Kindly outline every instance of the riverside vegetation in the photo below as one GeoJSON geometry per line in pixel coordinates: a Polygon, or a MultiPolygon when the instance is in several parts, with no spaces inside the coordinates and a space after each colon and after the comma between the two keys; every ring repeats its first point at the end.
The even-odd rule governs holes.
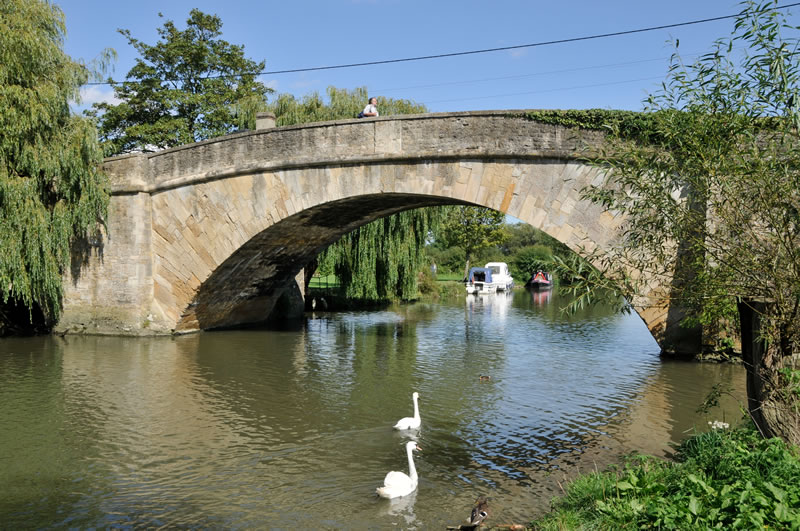
{"type": "MultiPolygon", "coordinates": [[[[628,216],[627,230],[618,250],[590,257],[600,267],[576,282],[576,289],[589,294],[593,286],[613,285],[630,301],[639,290],[629,270],[655,276],[675,270],[672,300],[691,310],[688,325],[711,325],[720,321],[752,318],[759,326],[751,345],[742,345],[748,377],[748,414],[757,426],[697,435],[678,447],[674,464],[646,457],[631,458],[622,468],[577,478],[568,488],[564,497],[554,502],[554,512],[531,524],[540,529],[709,528],[800,528],[800,465],[798,458],[800,405],[798,357],[800,350],[800,244],[800,175],[797,170],[800,157],[800,68],[797,32],[774,1],[743,3],[730,38],[718,40],[712,51],[687,66],[676,52],[661,91],[648,98],[645,114],[594,111],[573,113],[531,112],[530,119],[608,131],[608,147],[586,154],[588,160],[609,171],[603,185],[585,191],[585,197],[628,216]],[[683,261],[664,251],[679,241],[683,261]]],[[[751,333],[742,328],[743,341],[751,333]]]]}
{"type": "MultiPolygon", "coordinates": [[[[630,231],[621,255],[596,257],[595,264],[617,265],[656,274],[675,265],[665,251],[675,241],[685,242],[692,267],[682,270],[684,285],[674,294],[695,311],[694,319],[701,324],[735,316],[735,303],[756,296],[772,302],[763,315],[762,338],[767,346],[763,371],[754,376],[763,388],[756,405],[769,415],[759,426],[791,442],[798,440],[798,345],[800,341],[800,225],[799,182],[800,68],[798,38],[783,39],[781,31],[795,32],[772,2],[745,3],[731,39],[721,42],[694,65],[685,65],[677,54],[662,92],[651,97],[645,113],[608,122],[599,112],[588,118],[610,133],[609,151],[593,154],[594,162],[612,170],[607,188],[587,190],[587,197],[630,216],[630,231]],[[673,193],[691,186],[697,201],[680,201],[673,193]],[[744,46],[752,52],[737,65],[731,54],[744,46]],[[711,206],[698,210],[700,200],[711,206]]],[[[91,121],[70,114],[68,102],[78,97],[78,89],[92,74],[93,67],[74,62],[63,53],[64,21],[60,9],[46,2],[11,0],[0,5],[0,29],[10,45],[0,48],[0,112],[0,174],[3,253],[0,264],[4,324],[10,321],[8,309],[24,306],[29,321],[36,307],[46,322],[57,318],[61,302],[61,274],[70,263],[70,255],[99,236],[108,207],[108,182],[97,170],[103,154],[91,121]]],[[[539,524],[568,527],[798,527],[797,449],[748,429],[700,435],[679,447],[677,464],[638,457],[619,470],[578,480],[557,505],[566,511],[562,519],[539,524]]],[[[201,124],[193,113],[177,126],[169,108],[150,124],[143,113],[128,113],[140,101],[174,100],[183,94],[162,91],[153,64],[184,66],[174,44],[206,46],[195,29],[210,28],[213,41],[219,34],[220,20],[192,11],[187,32],[178,32],[169,21],[159,33],[164,42],[149,47],[125,34],[144,58],[117,88],[121,106],[96,108],[92,118],[97,120],[106,154],[153,145],[166,146],[240,129],[265,107],[268,89],[247,76],[251,63],[237,50],[236,61],[251,90],[228,97],[228,87],[210,86],[206,92],[225,97],[212,103],[228,110],[221,124],[201,124]],[[124,120],[140,121],[118,138],[114,124],[124,110],[124,120]]],[[[602,267],[577,278],[602,281],[629,296],[637,291],[620,268],[602,267]]],[[[563,114],[531,113],[530,119],[563,123],[563,114]]],[[[212,65],[202,64],[194,70],[200,80],[212,65]]],[[[419,230],[414,237],[418,250],[425,242],[419,230]]],[[[529,251],[530,263],[543,251],[529,251]]],[[[443,266],[448,260],[440,254],[436,264],[443,266]]]]}
{"type": "Polygon", "coordinates": [[[718,428],[689,438],[677,448],[674,462],[647,456],[633,456],[619,467],[582,476],[569,484],[563,497],[553,500],[553,511],[530,524],[532,528],[545,530],[580,529],[634,529],[653,528],[676,529],[753,529],[757,528],[796,529],[800,527],[800,461],[796,447],[791,447],[778,438],[765,439],[751,424],[733,429],[718,428]]]}
{"type": "Polygon", "coordinates": [[[78,63],[63,52],[65,25],[63,13],[48,1],[4,0],[0,5],[0,153],[0,328],[0,334],[43,332],[59,317],[62,297],[61,275],[66,268],[79,266],[86,260],[93,241],[104,225],[108,206],[109,182],[98,170],[103,155],[93,122],[70,113],[68,102],[79,100],[81,86],[101,73],[113,55],[110,51],[93,64],[78,63]]]}
{"type": "Polygon", "coordinates": [[[582,128],[606,130],[605,144],[585,151],[586,161],[606,171],[604,181],[583,191],[583,197],[625,217],[623,237],[613,249],[582,252],[595,267],[573,285],[575,290],[587,294],[599,286],[634,303],[653,279],[670,279],[670,304],[688,311],[683,325],[714,328],[724,323],[741,323],[742,350],[748,377],[750,414],[762,432],[800,445],[800,396],[789,391],[800,367],[800,123],[800,28],[791,25],[784,11],[774,0],[743,2],[729,38],[717,40],[711,50],[688,65],[675,50],[663,87],[647,98],[642,114],[589,112],[585,116],[532,113],[531,120],[581,123],[582,128]]]}

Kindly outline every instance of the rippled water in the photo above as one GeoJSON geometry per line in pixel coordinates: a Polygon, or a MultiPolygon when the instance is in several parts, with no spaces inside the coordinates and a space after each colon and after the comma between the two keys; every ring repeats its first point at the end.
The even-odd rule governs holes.
{"type": "Polygon", "coordinates": [[[604,467],[632,450],[664,455],[695,426],[703,430],[711,418],[739,419],[738,406],[732,399],[708,418],[694,412],[715,382],[729,383],[744,398],[744,371],[738,366],[665,362],[640,319],[596,309],[573,317],[563,316],[554,294],[517,291],[512,295],[473,296],[446,303],[403,306],[384,311],[313,314],[295,329],[223,332],[154,339],[88,337],[0,339],[0,522],[4,528],[169,527],[354,529],[437,528],[462,523],[477,495],[490,495],[492,523],[524,523],[546,508],[562,482],[580,472],[604,467]],[[411,392],[419,391],[423,427],[416,436],[423,451],[415,456],[421,482],[414,495],[390,502],[374,493],[388,470],[407,470],[403,435],[390,428],[397,419],[412,414],[411,392]]]}

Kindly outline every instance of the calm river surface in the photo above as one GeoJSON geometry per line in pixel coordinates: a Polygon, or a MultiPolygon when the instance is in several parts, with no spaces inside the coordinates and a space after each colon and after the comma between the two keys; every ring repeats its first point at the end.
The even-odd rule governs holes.
{"type": "Polygon", "coordinates": [[[218,332],[168,338],[51,337],[0,340],[0,528],[176,527],[302,529],[438,529],[462,523],[477,495],[491,496],[491,523],[525,523],[545,509],[566,478],[613,463],[632,450],[663,456],[694,427],[705,431],[709,419],[739,420],[738,406],[733,399],[707,417],[694,412],[715,382],[729,383],[744,398],[744,370],[738,366],[661,361],[658,347],[639,318],[596,309],[571,318],[560,314],[557,296],[518,290],[511,295],[472,296],[438,304],[417,304],[370,312],[314,313],[293,329],[218,332]],[[411,392],[419,391],[422,427],[416,437],[423,452],[414,455],[421,482],[413,495],[393,501],[378,498],[374,492],[388,470],[408,471],[403,445],[408,436],[391,429],[399,418],[412,415],[411,392]]]}

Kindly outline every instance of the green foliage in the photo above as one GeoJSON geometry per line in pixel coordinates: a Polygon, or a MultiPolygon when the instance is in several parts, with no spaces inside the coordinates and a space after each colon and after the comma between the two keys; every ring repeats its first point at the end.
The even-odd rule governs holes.
{"type": "MultiPolygon", "coordinates": [[[[276,114],[276,126],[283,126],[314,122],[355,118],[359,112],[363,110],[368,101],[369,95],[366,87],[359,87],[353,90],[341,89],[329,85],[326,91],[327,102],[316,92],[306,95],[300,100],[289,94],[280,94],[266,109],[276,114]]],[[[377,95],[379,114],[385,116],[404,114],[414,114],[427,112],[426,106],[408,100],[387,98],[377,95]]]]}
{"type": "Polygon", "coordinates": [[[429,269],[425,268],[418,273],[418,289],[420,294],[425,295],[438,294],[437,280],[429,269]]]}
{"type": "Polygon", "coordinates": [[[507,256],[512,255],[524,248],[537,245],[542,245],[551,249],[551,254],[557,254],[561,255],[573,253],[566,246],[546,233],[525,223],[504,224],[503,230],[504,234],[502,244],[499,246],[503,254],[507,256]]]}
{"type": "Polygon", "coordinates": [[[571,522],[570,529],[616,529],[627,528],[703,529],[716,528],[748,529],[765,527],[787,529],[800,527],[800,461],[796,452],[779,439],[764,439],[750,427],[733,430],[715,430],[694,436],[683,443],[677,450],[677,464],[642,456],[629,459],[622,469],[582,476],[570,484],[564,497],[554,501],[554,512],[533,523],[536,529],[560,529],[563,522],[571,522]]]}
{"type": "Polygon", "coordinates": [[[719,406],[720,399],[724,395],[732,396],[732,386],[728,384],[717,383],[712,386],[712,389],[698,408],[697,412],[706,414],[713,408],[719,406]]]}
{"type": "Polygon", "coordinates": [[[800,41],[797,28],[790,26],[774,1],[758,2],[744,2],[730,38],[718,40],[711,51],[687,65],[676,52],[661,90],[647,98],[646,112],[639,114],[613,111],[539,112],[529,114],[533,120],[607,131],[605,146],[587,156],[592,163],[607,171],[604,184],[585,190],[583,196],[626,218],[623,240],[613,250],[586,255],[601,271],[575,288],[590,290],[592,281],[600,279],[603,286],[613,285],[630,300],[645,293],[654,280],[669,284],[672,302],[691,311],[687,324],[711,324],[734,317],[736,299],[771,300],[770,313],[764,316],[767,340],[780,347],[782,356],[789,356],[800,344],[800,140],[797,127],[800,122],[800,41]]]}
{"type": "Polygon", "coordinates": [[[536,110],[525,113],[524,117],[529,120],[552,125],[588,130],[596,130],[609,133],[614,132],[624,135],[628,139],[648,143],[654,139],[654,132],[652,128],[652,114],[630,111],[598,109],[588,109],[586,110],[536,110]]]}
{"type": "Polygon", "coordinates": [[[401,212],[365,225],[346,235],[338,242],[321,254],[320,262],[333,264],[334,271],[341,284],[344,295],[348,298],[370,301],[385,300],[397,298],[408,300],[415,298],[417,294],[418,271],[426,264],[424,247],[432,225],[438,222],[442,210],[432,208],[401,212]]]}
{"type": "Polygon", "coordinates": [[[551,248],[542,244],[525,247],[516,252],[512,263],[513,269],[513,276],[521,281],[526,280],[533,276],[539,270],[545,271],[549,270],[549,266],[553,258],[553,252],[551,248]]]}
{"type": "Polygon", "coordinates": [[[50,320],[58,319],[62,292],[61,277],[71,260],[70,245],[74,240],[85,238],[102,224],[106,214],[109,194],[107,179],[97,171],[102,155],[93,122],[71,114],[68,103],[79,100],[79,87],[88,80],[91,71],[86,65],[74,61],[62,51],[65,32],[64,15],[56,5],[40,0],[3,0],[0,4],[0,246],[0,290],[3,302],[20,302],[29,308],[38,305],[50,320]]]}
{"type": "Polygon", "coordinates": [[[559,288],[561,293],[569,296],[570,303],[563,309],[569,313],[575,313],[580,310],[597,304],[601,304],[625,313],[631,312],[631,308],[625,297],[633,291],[627,283],[627,277],[615,278],[596,268],[590,263],[579,255],[573,253],[565,256],[553,255],[546,267],[559,281],[559,288]]]}
{"type": "Polygon", "coordinates": [[[464,276],[466,277],[471,261],[479,252],[490,247],[500,245],[503,241],[505,234],[502,229],[504,222],[504,214],[489,208],[469,206],[450,206],[444,208],[444,220],[438,235],[442,245],[460,247],[464,252],[465,265],[464,276]]]}
{"type": "Polygon", "coordinates": [[[220,39],[222,23],[219,17],[191,9],[185,30],[180,30],[168,19],[158,31],[160,39],[155,45],[149,45],[131,36],[129,30],[118,30],[141,55],[122,83],[112,83],[116,97],[122,101],[118,104],[102,103],[95,104],[91,113],[99,118],[100,134],[108,155],[137,151],[153,151],[224,135],[241,129],[254,128],[255,112],[266,107],[266,97],[272,90],[255,79],[266,63],[246,59],[243,48],[220,39]]]}
{"type": "Polygon", "coordinates": [[[794,369],[790,367],[783,367],[779,372],[784,380],[782,390],[788,400],[794,399],[795,408],[797,406],[797,398],[800,398],[800,370],[794,369]]]}
{"type": "Polygon", "coordinates": [[[429,261],[437,264],[439,278],[444,274],[451,274],[459,279],[463,279],[463,261],[464,253],[463,249],[456,247],[442,246],[439,241],[435,241],[426,247],[426,253],[430,260],[429,261]]]}

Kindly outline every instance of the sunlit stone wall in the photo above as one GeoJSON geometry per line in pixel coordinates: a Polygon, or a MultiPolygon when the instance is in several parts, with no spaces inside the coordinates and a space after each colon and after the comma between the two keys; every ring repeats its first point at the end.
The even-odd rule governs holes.
{"type": "MultiPolygon", "coordinates": [[[[109,159],[103,164],[113,183],[113,195],[107,235],[93,246],[91,260],[67,273],[64,312],[58,329],[88,333],[149,334],[181,332],[251,323],[266,319],[283,291],[297,288],[294,278],[316,254],[344,234],[365,223],[405,209],[442,204],[476,204],[500,210],[550,234],[575,250],[606,248],[615,242],[622,219],[580,198],[580,189],[602,180],[596,170],[579,162],[584,146],[601,141],[598,133],[536,123],[525,119],[523,112],[490,111],[486,112],[417,115],[338,121],[250,131],[150,154],[139,154],[109,159]]],[[[664,296],[669,286],[652,286],[653,297],[645,299],[639,313],[662,345],[670,342],[664,296]]]]}

